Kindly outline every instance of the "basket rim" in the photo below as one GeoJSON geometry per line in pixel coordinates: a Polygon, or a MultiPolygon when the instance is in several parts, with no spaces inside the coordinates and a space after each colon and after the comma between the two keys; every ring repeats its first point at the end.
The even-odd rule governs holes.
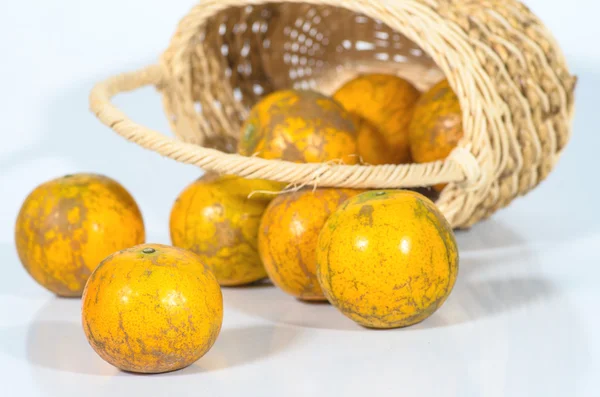
{"type": "Polygon", "coordinates": [[[251,179],[267,179],[287,183],[291,178],[302,184],[310,185],[314,183],[324,187],[385,188],[416,187],[441,183],[458,183],[473,187],[481,182],[482,174],[472,154],[464,148],[456,148],[447,160],[420,164],[382,165],[349,165],[330,163],[294,163],[289,161],[243,156],[184,142],[133,122],[111,102],[112,97],[120,93],[134,90],[149,85],[159,87],[165,84],[163,69],[161,65],[153,65],[133,72],[123,73],[96,84],[90,94],[90,107],[100,121],[131,142],[183,163],[194,165],[223,174],[234,174],[251,179]],[[358,173],[364,175],[358,183],[348,177],[358,173]],[[382,180],[381,175],[393,174],[394,178],[382,180]]]}

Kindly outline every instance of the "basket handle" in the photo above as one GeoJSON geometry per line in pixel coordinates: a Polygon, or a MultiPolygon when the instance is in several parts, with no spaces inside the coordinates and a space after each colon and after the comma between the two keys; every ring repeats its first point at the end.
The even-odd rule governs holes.
{"type": "Polygon", "coordinates": [[[137,71],[117,75],[95,85],[90,94],[90,108],[100,121],[128,140],[162,155],[183,163],[190,164],[222,174],[232,174],[251,179],[265,179],[302,185],[311,185],[327,187],[368,188],[406,188],[428,186],[444,183],[461,183],[465,188],[480,183],[482,174],[477,159],[465,148],[456,148],[447,160],[423,164],[366,166],[362,165],[344,165],[328,163],[316,163],[300,164],[278,160],[267,160],[255,157],[247,157],[236,154],[229,154],[176,140],[132,121],[111,102],[111,98],[120,93],[130,91],[149,85],[159,85],[164,83],[163,70],[160,65],[153,65],[137,71]]]}

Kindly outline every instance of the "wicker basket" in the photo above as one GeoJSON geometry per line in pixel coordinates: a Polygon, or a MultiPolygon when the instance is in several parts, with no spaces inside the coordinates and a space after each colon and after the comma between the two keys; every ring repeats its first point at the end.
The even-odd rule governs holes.
{"type": "Polygon", "coordinates": [[[525,6],[514,0],[287,0],[277,2],[264,0],[203,0],[182,21],[160,63],[142,70],[113,77],[97,85],[90,95],[91,108],[100,120],[130,141],[179,161],[222,173],[294,183],[344,187],[379,188],[413,187],[448,183],[437,204],[454,227],[467,227],[488,216],[538,185],[552,170],[570,138],[575,79],[568,71],[564,57],[549,32],[525,6]],[[464,139],[446,161],[424,164],[372,166],[349,166],[333,164],[297,164],[234,154],[240,126],[252,105],[267,93],[284,88],[316,89],[328,94],[359,72],[391,72],[409,79],[423,91],[446,75],[459,97],[464,115],[464,139]],[[161,92],[175,138],[171,138],[132,122],[110,102],[112,95],[154,84],[161,92]]]}

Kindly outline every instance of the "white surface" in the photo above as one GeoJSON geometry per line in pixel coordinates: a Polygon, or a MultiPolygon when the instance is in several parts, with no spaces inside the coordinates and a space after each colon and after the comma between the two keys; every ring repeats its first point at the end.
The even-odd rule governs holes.
{"type": "MultiPolygon", "coordinates": [[[[301,304],[272,288],[225,290],[225,326],[217,343],[208,355],[186,370],[159,376],[137,376],[119,372],[96,356],[84,338],[79,322],[79,300],[57,300],[30,280],[13,252],[12,229],[17,211],[26,194],[40,182],[68,172],[95,171],[117,178],[133,193],[143,209],[151,241],[167,243],[167,218],[174,196],[200,172],[126,143],[103,127],[87,111],[87,94],[93,82],[110,74],[150,64],[166,46],[176,23],[195,1],[104,0],[100,2],[65,0],[58,2],[28,0],[0,3],[0,47],[3,94],[0,98],[3,142],[0,148],[0,264],[0,396],[133,396],[137,395],[268,396],[341,395],[468,396],[599,396],[600,390],[595,379],[600,372],[600,321],[598,316],[600,267],[600,212],[597,207],[598,185],[598,154],[600,138],[597,132],[600,52],[594,40],[600,35],[597,2],[582,0],[561,1],[535,0],[527,1],[555,32],[580,80],[574,138],[556,172],[539,189],[485,223],[458,235],[462,254],[459,281],[447,304],[425,323],[406,330],[368,331],[353,324],[329,306],[301,304]]],[[[167,132],[158,96],[150,89],[119,98],[118,102],[136,119],[167,132]]]]}

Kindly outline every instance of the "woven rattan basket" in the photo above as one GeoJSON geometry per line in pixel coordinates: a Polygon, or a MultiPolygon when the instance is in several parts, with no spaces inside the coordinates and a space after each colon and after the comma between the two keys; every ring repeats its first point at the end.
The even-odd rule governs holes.
{"type": "Polygon", "coordinates": [[[97,85],[90,95],[91,108],[100,120],[128,140],[176,160],[220,173],[306,185],[372,188],[414,187],[448,183],[437,204],[454,227],[467,227],[488,216],[538,185],[554,167],[570,137],[575,79],[568,71],[564,57],[550,33],[525,6],[514,0],[310,0],[306,1],[226,0],[203,0],[181,21],[168,49],[162,56],[158,65],[113,77],[97,85]],[[234,154],[240,127],[252,105],[264,95],[281,88],[315,89],[328,94],[360,72],[391,72],[409,79],[423,91],[446,75],[459,98],[464,115],[464,139],[446,161],[427,164],[368,166],[348,166],[333,164],[297,164],[234,154]],[[171,138],[133,122],[110,102],[112,95],[153,84],[162,92],[165,109],[175,137],[171,138]]]}

